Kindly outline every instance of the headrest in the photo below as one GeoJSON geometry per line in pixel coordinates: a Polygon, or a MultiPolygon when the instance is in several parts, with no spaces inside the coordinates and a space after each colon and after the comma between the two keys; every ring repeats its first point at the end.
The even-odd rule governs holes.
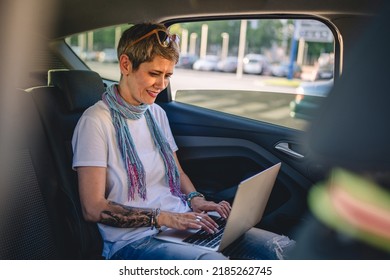
{"type": "Polygon", "coordinates": [[[63,93],[66,104],[69,111],[83,111],[97,102],[101,97],[105,90],[105,88],[102,79],[99,74],[93,71],[77,70],[49,70],[48,75],[48,85],[58,87],[63,93]]]}
{"type": "MultiPolygon", "coordinates": [[[[360,32],[360,39],[351,49],[350,55],[346,56],[345,69],[319,110],[318,114],[311,124],[307,132],[307,144],[309,153],[332,166],[339,166],[357,171],[390,171],[390,131],[389,127],[390,113],[390,94],[387,86],[389,82],[389,74],[390,56],[386,55],[390,48],[390,44],[383,32],[390,22],[390,17],[384,12],[380,17],[376,18],[365,32],[360,32]]],[[[390,11],[388,3],[386,11],[390,11]]]]}

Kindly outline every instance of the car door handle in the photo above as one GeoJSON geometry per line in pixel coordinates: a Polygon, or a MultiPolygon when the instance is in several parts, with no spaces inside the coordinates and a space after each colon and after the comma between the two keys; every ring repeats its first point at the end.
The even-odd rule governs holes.
{"type": "Polygon", "coordinates": [[[285,142],[281,142],[275,145],[275,149],[295,158],[300,159],[304,158],[304,155],[301,154],[291,149],[289,143],[285,142]]]}

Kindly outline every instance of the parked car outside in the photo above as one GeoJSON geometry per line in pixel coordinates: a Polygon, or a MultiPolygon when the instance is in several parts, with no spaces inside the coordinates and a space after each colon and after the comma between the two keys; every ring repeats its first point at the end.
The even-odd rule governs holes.
{"type": "Polygon", "coordinates": [[[100,53],[101,52],[93,51],[85,51],[87,52],[82,52],[80,57],[84,60],[87,61],[98,61],[100,53]]]}
{"type": "Polygon", "coordinates": [[[322,53],[319,58],[318,61],[318,66],[316,70],[315,80],[317,80],[332,79],[334,74],[334,54],[332,53],[322,53]]]}
{"type": "Polygon", "coordinates": [[[219,60],[218,56],[214,55],[207,55],[204,57],[199,59],[193,64],[193,68],[194,70],[205,71],[214,71],[217,69],[217,65],[219,60]]]}
{"type": "Polygon", "coordinates": [[[290,102],[290,116],[296,118],[310,120],[313,116],[324,99],[332,88],[334,83],[333,79],[324,81],[302,82],[296,90],[297,95],[294,100],[290,102]]]}
{"type": "MultiPolygon", "coordinates": [[[[288,62],[283,62],[283,63],[271,65],[271,74],[272,76],[281,77],[288,77],[290,69],[290,63],[288,62]]],[[[300,66],[295,62],[294,61],[293,68],[293,76],[294,78],[298,78],[301,76],[302,70],[300,66]]]]}
{"type": "Polygon", "coordinates": [[[71,46],[72,50],[82,59],[85,61],[98,61],[99,59],[100,52],[94,51],[85,51],[79,46],[71,46]]]}
{"type": "Polygon", "coordinates": [[[249,74],[268,74],[270,71],[270,64],[268,60],[264,55],[258,54],[248,54],[244,57],[243,62],[243,72],[249,74]]]}
{"type": "Polygon", "coordinates": [[[177,64],[176,65],[177,68],[190,69],[194,68],[193,67],[193,64],[200,58],[196,55],[190,54],[181,54],[179,58],[179,60],[177,64]]]}
{"type": "Polygon", "coordinates": [[[217,65],[217,70],[223,72],[236,72],[237,70],[238,58],[235,56],[229,56],[224,59],[220,60],[217,65]]]}
{"type": "Polygon", "coordinates": [[[334,64],[332,63],[328,63],[330,64],[320,65],[318,68],[316,72],[315,79],[316,80],[332,79],[334,74],[334,64]]]}
{"type": "Polygon", "coordinates": [[[99,62],[108,63],[114,63],[118,62],[117,53],[116,49],[112,48],[106,48],[108,49],[104,49],[101,53],[100,51],[98,59],[99,62]]]}

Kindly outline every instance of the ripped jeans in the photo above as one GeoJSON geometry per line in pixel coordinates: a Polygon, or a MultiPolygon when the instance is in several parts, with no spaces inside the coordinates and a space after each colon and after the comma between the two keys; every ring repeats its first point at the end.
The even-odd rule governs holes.
{"type": "Polygon", "coordinates": [[[222,253],[227,256],[231,259],[238,259],[269,260],[282,260],[288,258],[288,254],[293,248],[295,244],[295,241],[290,239],[286,236],[275,234],[275,233],[257,228],[251,228],[251,229],[225,249],[224,249],[222,253]]]}
{"type": "Polygon", "coordinates": [[[159,240],[151,236],[146,237],[131,243],[120,249],[113,255],[111,259],[123,260],[126,259],[151,260],[213,260],[236,259],[270,260],[281,259],[285,259],[289,251],[294,247],[295,241],[291,240],[287,237],[256,228],[252,228],[241,237],[230,245],[220,253],[211,251],[193,246],[173,243],[159,240]]]}

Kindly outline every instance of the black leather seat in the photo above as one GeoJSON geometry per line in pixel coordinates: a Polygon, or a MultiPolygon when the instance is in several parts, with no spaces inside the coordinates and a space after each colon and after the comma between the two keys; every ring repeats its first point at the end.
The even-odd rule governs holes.
{"type": "Polygon", "coordinates": [[[46,86],[32,88],[28,90],[32,96],[36,104],[49,141],[50,148],[53,154],[55,165],[58,171],[61,185],[63,190],[70,199],[67,209],[67,219],[72,232],[73,247],[76,253],[75,258],[84,259],[100,259],[102,250],[102,240],[96,224],[87,222],[83,218],[79,199],[78,190],[77,174],[72,168],[72,152],[71,141],[74,129],[84,110],[98,101],[105,89],[102,79],[97,73],[92,71],[72,70],[52,70],[48,72],[48,85],[46,86]]]}
{"type": "Polygon", "coordinates": [[[0,259],[21,260],[36,259],[40,260],[49,259],[72,259],[74,255],[71,247],[70,230],[64,222],[65,218],[64,208],[67,203],[67,196],[63,193],[48,145],[48,140],[45,134],[35,105],[30,95],[20,89],[12,97],[17,106],[8,117],[13,122],[7,122],[13,126],[6,129],[8,139],[2,143],[1,163],[0,161],[2,182],[0,190],[0,216],[1,221],[0,234],[0,259]]]}

